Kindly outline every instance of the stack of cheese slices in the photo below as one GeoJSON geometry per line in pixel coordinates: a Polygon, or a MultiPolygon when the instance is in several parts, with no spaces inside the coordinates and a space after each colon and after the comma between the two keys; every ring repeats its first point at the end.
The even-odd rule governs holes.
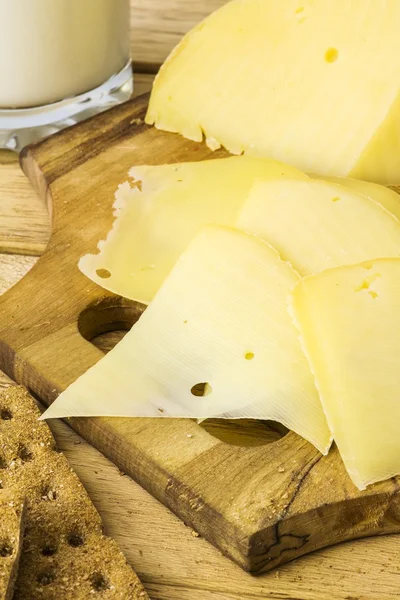
{"type": "Polygon", "coordinates": [[[67,389],[46,412],[45,417],[102,415],[206,418],[210,417],[276,419],[305,438],[326,454],[334,438],[350,476],[358,488],[400,474],[400,320],[400,200],[395,192],[376,183],[400,183],[398,74],[400,70],[400,3],[396,0],[308,1],[232,0],[189,34],[168,59],[156,80],[147,117],[148,123],[202,142],[203,133],[209,146],[244,155],[208,161],[133,168],[116,193],[115,224],[97,254],[82,257],[79,269],[93,281],[120,295],[149,304],[141,319],[115,348],[67,389]]]}

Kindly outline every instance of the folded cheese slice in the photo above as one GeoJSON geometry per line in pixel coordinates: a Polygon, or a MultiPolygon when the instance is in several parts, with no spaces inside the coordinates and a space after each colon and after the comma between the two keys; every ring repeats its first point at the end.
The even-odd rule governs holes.
{"type": "Polygon", "coordinates": [[[152,302],[137,323],[118,345],[67,389],[46,412],[44,417],[86,416],[177,417],[203,418],[212,417],[273,419],[302,435],[325,454],[332,442],[309,366],[301,348],[297,331],[287,311],[286,299],[300,278],[288,263],[283,262],[275,250],[259,239],[234,229],[210,226],[201,230],[181,257],[152,302]]]}
{"type": "Polygon", "coordinates": [[[237,227],[257,235],[275,247],[284,259],[289,261],[302,276],[319,272],[325,269],[382,257],[400,256],[400,221],[378,203],[355,191],[334,183],[317,180],[297,181],[293,179],[263,182],[256,182],[238,218],[237,227]]]}
{"type": "Polygon", "coordinates": [[[79,261],[79,269],[94,282],[117,294],[146,303],[150,302],[179,257],[202,225],[209,224],[233,225],[251,187],[255,180],[281,177],[308,178],[296,169],[273,160],[247,157],[230,157],[206,161],[153,166],[140,166],[132,168],[129,174],[134,182],[121,184],[116,194],[115,213],[117,218],[105,241],[99,243],[100,252],[96,255],[88,254],[79,261]]]}
{"type": "Polygon", "coordinates": [[[161,69],[155,81],[145,122],[165,130],[179,133],[200,143],[204,136],[211,149],[223,146],[233,153],[272,157],[294,165],[303,171],[336,176],[350,176],[393,185],[400,181],[400,94],[398,76],[400,68],[400,0],[232,0],[191,31],[173,51],[161,69]]]}
{"type": "Polygon", "coordinates": [[[400,259],[389,258],[330,270],[303,280],[296,286],[292,298],[291,309],[301,333],[303,344],[315,377],[327,418],[347,470],[356,486],[362,490],[369,484],[400,474],[400,259]]]}

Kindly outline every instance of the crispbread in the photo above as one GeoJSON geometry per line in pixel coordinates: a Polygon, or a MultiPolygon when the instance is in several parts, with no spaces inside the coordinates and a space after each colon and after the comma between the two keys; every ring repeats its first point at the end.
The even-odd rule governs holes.
{"type": "Polygon", "coordinates": [[[114,541],[102,534],[101,519],[76,475],[69,466],[65,457],[57,451],[54,439],[46,423],[37,421],[40,413],[34,401],[23,387],[10,387],[0,393],[0,413],[3,417],[0,421],[0,463],[4,467],[1,473],[3,488],[26,497],[27,511],[26,529],[14,599],[19,600],[78,600],[91,598],[101,592],[102,600],[112,599],[127,600],[146,600],[148,597],[135,573],[127,564],[123,555],[114,541]]]}
{"type": "Polygon", "coordinates": [[[21,552],[25,512],[24,509],[24,502],[19,499],[17,501],[14,496],[0,489],[0,600],[11,600],[13,594],[15,581],[21,552]]]}

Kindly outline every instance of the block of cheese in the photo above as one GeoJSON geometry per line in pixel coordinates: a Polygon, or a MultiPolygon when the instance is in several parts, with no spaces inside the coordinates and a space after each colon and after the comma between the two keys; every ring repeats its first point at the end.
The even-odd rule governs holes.
{"type": "Polygon", "coordinates": [[[330,435],[308,363],[302,351],[296,329],[287,310],[286,299],[300,278],[288,263],[282,262],[275,250],[262,241],[237,230],[223,227],[209,226],[201,230],[183,254],[150,305],[132,329],[117,346],[59,396],[43,417],[88,416],[175,417],[204,418],[210,417],[272,419],[297,432],[311,442],[322,452],[326,453],[330,445],[330,435]]]}
{"type": "Polygon", "coordinates": [[[292,312],[300,330],[304,347],[314,374],[327,418],[347,470],[356,486],[362,490],[369,484],[400,474],[400,277],[400,259],[382,259],[330,270],[315,276],[306,278],[297,285],[292,297],[292,312]]]}
{"type": "Polygon", "coordinates": [[[400,220],[400,195],[393,190],[378,184],[357,179],[336,177],[325,177],[324,180],[342,185],[362,194],[373,200],[374,200],[380,204],[400,220]]]}
{"type": "Polygon", "coordinates": [[[222,145],[231,152],[271,157],[294,165],[304,171],[322,175],[351,176],[383,183],[400,183],[400,95],[398,81],[400,66],[400,2],[396,0],[284,0],[232,0],[192,30],[173,51],[161,69],[155,81],[146,120],[160,129],[178,133],[199,143],[204,137],[210,148],[215,149],[222,145]]]}
{"type": "Polygon", "coordinates": [[[181,254],[202,225],[210,223],[228,225],[233,225],[239,210],[255,180],[285,176],[308,178],[296,169],[272,160],[247,157],[231,157],[207,161],[154,166],[142,166],[131,168],[130,176],[134,182],[121,185],[116,193],[115,214],[117,218],[105,242],[99,244],[100,252],[95,255],[90,254],[83,257],[78,265],[81,271],[96,283],[113,292],[131,299],[149,303],[181,254]]]}
{"type": "Polygon", "coordinates": [[[237,227],[261,237],[276,248],[284,260],[288,260],[301,276],[314,274],[325,269],[359,262],[375,258],[400,256],[400,221],[378,203],[355,191],[334,183],[317,180],[297,181],[293,179],[256,182],[238,218],[237,227]]]}

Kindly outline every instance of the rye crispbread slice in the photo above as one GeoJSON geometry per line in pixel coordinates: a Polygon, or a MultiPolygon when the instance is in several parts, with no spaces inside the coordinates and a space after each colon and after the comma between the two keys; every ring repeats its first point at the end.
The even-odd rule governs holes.
{"type": "Polygon", "coordinates": [[[14,586],[17,574],[22,545],[24,522],[25,515],[24,506],[24,502],[18,499],[1,489],[0,492],[0,600],[11,600],[13,596],[14,586]]]}
{"type": "Polygon", "coordinates": [[[33,399],[24,388],[11,386],[0,393],[0,414],[7,417],[0,419],[0,463],[5,467],[0,472],[3,487],[12,493],[21,495],[26,498],[26,527],[18,575],[15,587],[14,600],[79,600],[97,598],[104,600],[148,600],[148,596],[138,578],[113,540],[103,535],[100,517],[79,480],[62,454],[57,451],[55,441],[46,423],[38,420],[40,413],[33,399]]]}

